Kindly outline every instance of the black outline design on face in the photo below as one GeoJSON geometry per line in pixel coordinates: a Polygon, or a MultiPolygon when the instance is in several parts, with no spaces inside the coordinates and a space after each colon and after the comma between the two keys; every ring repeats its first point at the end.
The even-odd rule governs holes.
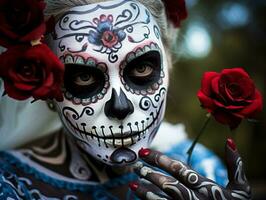
{"type": "Polygon", "coordinates": [[[125,89],[133,94],[141,95],[154,94],[159,88],[163,83],[163,79],[165,76],[163,69],[162,62],[163,64],[161,53],[161,51],[159,47],[156,43],[151,42],[149,45],[145,45],[144,47],[140,47],[136,49],[136,50],[129,53],[127,55],[125,60],[121,62],[120,67],[120,73],[119,71],[121,81],[123,84],[125,89]],[[141,89],[133,88],[128,84],[124,77],[124,72],[128,64],[134,60],[135,59],[149,52],[153,52],[152,51],[159,53],[161,61],[160,68],[160,74],[157,80],[146,88],[141,89]]]}
{"type": "MultiPolygon", "coordinates": [[[[142,97],[139,103],[139,107],[143,110],[145,111],[149,109],[150,109],[151,106],[156,109],[158,108],[158,105],[155,105],[152,100],[149,96],[145,96],[143,97],[142,97]]],[[[160,100],[163,95],[164,97],[166,93],[166,89],[165,88],[161,88],[158,94],[157,93],[154,97],[154,99],[157,104],[160,100]]]]}
{"type": "Polygon", "coordinates": [[[101,62],[97,62],[95,58],[90,57],[86,59],[78,55],[73,56],[69,54],[60,57],[61,61],[65,64],[70,64],[85,65],[82,67],[86,68],[86,65],[92,67],[94,67],[98,69],[103,73],[105,81],[104,85],[100,92],[96,94],[91,97],[85,98],[80,98],[76,97],[68,91],[67,91],[65,87],[64,86],[62,90],[64,94],[64,96],[65,98],[71,101],[72,101],[73,104],[77,105],[81,104],[85,106],[91,104],[91,103],[95,103],[99,100],[103,99],[103,98],[107,92],[110,86],[109,80],[108,69],[107,65],[105,63],[101,62]]]}
{"type": "Polygon", "coordinates": [[[88,106],[84,108],[82,112],[81,113],[80,115],[75,109],[74,109],[70,107],[67,107],[67,106],[63,108],[62,111],[64,114],[65,119],[66,117],[70,117],[68,116],[70,115],[68,111],[73,112],[72,114],[72,118],[75,120],[77,120],[81,118],[85,114],[89,116],[92,116],[94,113],[94,109],[88,106]]]}
{"type": "MultiPolygon", "coordinates": [[[[130,131],[124,132],[124,126],[122,125],[119,126],[120,132],[115,134],[113,131],[113,126],[107,127],[103,125],[99,127],[93,126],[91,127],[91,131],[89,132],[86,130],[87,124],[84,122],[80,124],[75,124],[69,119],[71,118],[75,121],[81,118],[85,114],[91,117],[94,113],[94,110],[90,107],[85,107],[80,115],[74,108],[68,107],[64,107],[62,111],[64,118],[71,129],[74,136],[79,140],[88,144],[89,140],[96,139],[100,148],[102,142],[106,148],[112,147],[115,148],[129,147],[135,144],[139,141],[146,138],[148,129],[153,128],[150,134],[154,133],[158,126],[160,122],[158,120],[162,113],[161,113],[165,100],[166,88],[161,88],[158,94],[154,95],[154,100],[156,103],[152,102],[151,98],[146,96],[141,98],[139,105],[141,109],[146,111],[152,106],[156,111],[156,113],[150,112],[149,116],[145,120],[137,121],[126,124],[130,131]],[[111,133],[110,136],[106,136],[107,132],[111,133]],[[152,119],[151,123],[149,121],[152,119]]],[[[151,137],[150,135],[147,137],[151,137]]]]}
{"type": "Polygon", "coordinates": [[[161,35],[159,27],[156,25],[155,24],[153,28],[154,32],[154,33],[157,39],[160,39],[161,37],[161,35]]]}
{"type": "Polygon", "coordinates": [[[54,33],[54,40],[59,40],[58,47],[62,53],[66,48],[68,52],[77,53],[86,51],[89,43],[95,45],[93,46],[98,47],[93,50],[101,53],[107,54],[109,62],[114,63],[119,59],[117,54],[118,50],[122,48],[122,41],[127,37],[129,42],[134,43],[139,43],[144,41],[149,38],[151,31],[148,25],[151,21],[151,16],[148,10],[145,8],[145,18],[141,21],[135,21],[141,14],[141,9],[137,3],[133,2],[130,3],[130,8],[124,9],[122,13],[115,18],[117,19],[113,19],[113,15],[102,14],[90,21],[86,20],[82,20],[82,17],[76,17],[70,21],[69,15],[73,15],[80,16],[85,14],[92,13],[99,9],[106,10],[113,9],[118,7],[129,2],[124,0],[122,3],[109,6],[105,6],[97,4],[96,6],[88,10],[84,11],[71,11],[67,12],[63,15],[59,21],[59,29],[65,31],[69,31],[71,32],[60,37],[58,37],[54,33]],[[62,39],[69,37],[75,37],[75,41],[80,44],[83,42],[81,49],[74,50],[69,47],[68,48],[62,43],[62,39]],[[142,28],[146,29],[143,34],[143,39],[134,39],[130,34],[135,30],[133,26],[143,24],[142,28]],[[116,43],[112,44],[107,42],[105,35],[113,39],[115,38],[116,43]]]}

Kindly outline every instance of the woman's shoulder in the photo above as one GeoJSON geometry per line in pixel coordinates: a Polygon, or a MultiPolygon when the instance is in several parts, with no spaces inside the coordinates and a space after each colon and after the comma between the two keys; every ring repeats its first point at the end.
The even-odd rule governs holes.
{"type": "MultiPolygon", "coordinates": [[[[22,101],[18,101],[11,98],[7,96],[9,95],[2,96],[0,94],[0,150],[4,150],[12,148],[16,148],[27,143],[50,134],[61,129],[62,125],[59,118],[57,113],[50,111],[45,101],[38,101],[31,103],[34,99],[30,99],[22,101]]],[[[0,93],[3,94],[3,85],[0,78],[0,93]]]]}

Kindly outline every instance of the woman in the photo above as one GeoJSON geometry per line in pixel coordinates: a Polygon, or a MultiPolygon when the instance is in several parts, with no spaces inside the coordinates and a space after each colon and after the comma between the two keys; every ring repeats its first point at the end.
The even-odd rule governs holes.
{"type": "MultiPolygon", "coordinates": [[[[232,140],[228,140],[226,147],[229,175],[229,186],[225,188],[216,183],[215,175],[212,181],[200,175],[178,160],[174,160],[155,150],[147,149],[153,140],[162,122],[166,104],[166,97],[168,85],[168,76],[171,60],[169,52],[172,39],[171,34],[175,32],[171,24],[167,21],[163,4],[160,0],[142,1],[125,1],[121,0],[101,1],[86,0],[82,1],[47,1],[46,15],[55,17],[56,22],[53,33],[47,38],[50,47],[65,66],[63,93],[63,100],[59,98],[53,102],[53,107],[59,114],[64,128],[53,134],[32,142],[16,150],[5,151],[1,153],[0,198],[5,199],[135,199],[134,193],[142,199],[250,199],[250,190],[242,170],[242,164],[232,140]],[[139,158],[152,165],[164,170],[167,174],[153,169],[138,161],[139,158]],[[145,179],[140,182],[131,182],[138,180],[133,170],[145,179]],[[128,191],[128,183],[131,189],[128,191]]],[[[192,163],[192,167],[196,167],[202,161],[197,159],[197,163],[192,163]]],[[[155,137],[165,138],[164,133],[155,137]]]]}

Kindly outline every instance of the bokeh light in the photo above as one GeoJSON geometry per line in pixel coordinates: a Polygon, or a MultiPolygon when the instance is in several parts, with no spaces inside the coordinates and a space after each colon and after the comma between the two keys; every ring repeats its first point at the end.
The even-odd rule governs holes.
{"type": "Polygon", "coordinates": [[[185,45],[184,43],[185,49],[185,56],[188,57],[200,58],[205,57],[210,53],[212,46],[211,38],[210,35],[207,30],[201,23],[190,24],[185,35],[185,45]]]}
{"type": "Polygon", "coordinates": [[[248,8],[243,4],[238,3],[234,3],[230,2],[232,3],[226,3],[222,6],[221,10],[218,15],[218,19],[220,24],[223,28],[231,28],[243,26],[247,25],[249,22],[251,17],[248,8]]]}

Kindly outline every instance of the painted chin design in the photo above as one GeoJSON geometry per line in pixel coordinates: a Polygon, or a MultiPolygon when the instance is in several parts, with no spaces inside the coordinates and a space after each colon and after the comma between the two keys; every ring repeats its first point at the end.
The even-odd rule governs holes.
{"type": "Polygon", "coordinates": [[[67,121],[71,130],[72,134],[79,140],[89,145],[90,141],[94,141],[100,148],[103,144],[107,148],[116,148],[129,147],[135,145],[139,141],[147,137],[150,142],[150,137],[154,131],[159,125],[162,113],[162,108],[165,101],[162,101],[157,111],[155,117],[153,113],[150,113],[151,118],[147,118],[139,122],[137,121],[133,123],[127,123],[125,128],[122,124],[118,127],[120,131],[118,132],[114,132],[113,126],[106,127],[104,126],[98,127],[92,126],[90,131],[87,129],[89,128],[86,123],[81,123],[79,126],[77,122],[74,126],[69,116],[77,116],[69,113],[74,111],[70,108],[66,107],[64,109],[64,117],[67,121]],[[130,131],[122,131],[127,128],[130,131]]]}

